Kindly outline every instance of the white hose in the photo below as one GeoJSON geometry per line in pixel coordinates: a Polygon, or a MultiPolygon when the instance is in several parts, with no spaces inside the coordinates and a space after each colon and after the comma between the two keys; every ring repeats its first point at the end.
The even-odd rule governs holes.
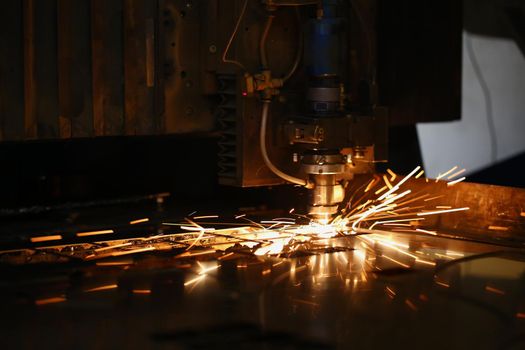
{"type": "Polygon", "coordinates": [[[303,186],[307,186],[307,181],[287,174],[278,169],[271,161],[268,156],[266,145],[266,130],[270,104],[271,102],[267,100],[263,101],[260,134],[260,148],[263,159],[267,167],[275,174],[281,178],[289,182],[303,186]]]}

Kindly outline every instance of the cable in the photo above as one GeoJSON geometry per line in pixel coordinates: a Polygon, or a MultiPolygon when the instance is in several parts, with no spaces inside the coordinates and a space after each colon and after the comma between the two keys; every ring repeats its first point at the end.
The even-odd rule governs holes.
{"type": "Polygon", "coordinates": [[[239,27],[241,21],[244,16],[247,7],[248,1],[249,0],[245,0],[242,8],[233,31],[229,39],[226,47],[223,53],[222,57],[222,61],[225,63],[229,63],[234,64],[241,68],[242,70],[247,71],[247,70],[243,64],[238,61],[234,60],[227,59],[227,54],[229,50],[233,40],[238,31],[239,27]]]}
{"type": "Polygon", "coordinates": [[[270,28],[271,28],[273,21],[275,17],[274,15],[268,15],[264,30],[263,31],[260,41],[259,46],[261,65],[264,69],[268,69],[268,62],[266,50],[266,42],[270,28]]]}
{"type": "MultiPolygon", "coordinates": [[[[268,60],[266,50],[266,43],[269,32],[274,20],[275,16],[273,15],[268,15],[264,30],[263,31],[259,45],[260,56],[261,66],[265,69],[269,69],[268,64],[268,60]]],[[[288,80],[294,74],[298,67],[302,56],[303,46],[303,39],[302,32],[300,26],[300,15],[297,6],[295,9],[296,17],[299,29],[299,40],[298,38],[299,43],[297,51],[295,57],[294,61],[289,71],[282,79],[284,84],[288,80]]]]}
{"type": "Polygon", "coordinates": [[[304,45],[304,41],[303,37],[302,30],[300,23],[300,15],[298,10],[297,7],[295,8],[296,20],[297,20],[299,37],[298,42],[298,46],[295,59],[290,70],[283,78],[283,82],[285,82],[294,74],[298,67],[301,59],[304,45]]]}
{"type": "Polygon", "coordinates": [[[269,111],[269,107],[271,102],[268,100],[264,100],[263,102],[261,122],[260,135],[260,148],[263,159],[267,167],[275,174],[281,178],[289,182],[303,186],[307,186],[307,181],[299,178],[294,177],[285,173],[280,170],[273,164],[269,158],[267,151],[266,144],[266,132],[267,122],[269,111]]]}
{"type": "Polygon", "coordinates": [[[494,122],[493,117],[493,107],[491,93],[488,85],[484,77],[480,66],[475,54],[470,37],[467,33],[465,36],[465,45],[468,56],[472,64],[473,69],[482,91],[484,96],[486,113],[487,124],[489,129],[490,138],[491,156],[491,162],[496,164],[498,151],[497,146],[497,136],[494,122]]]}

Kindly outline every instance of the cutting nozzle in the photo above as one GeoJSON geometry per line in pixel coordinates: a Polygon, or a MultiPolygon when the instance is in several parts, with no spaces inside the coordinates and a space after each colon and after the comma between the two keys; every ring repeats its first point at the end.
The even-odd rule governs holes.
{"type": "Polygon", "coordinates": [[[344,200],[344,191],[342,186],[338,180],[338,176],[344,172],[345,162],[345,157],[338,153],[331,154],[311,154],[303,157],[303,168],[310,177],[310,182],[314,185],[310,192],[308,210],[308,214],[315,220],[321,222],[328,222],[338,212],[339,204],[344,200]]]}

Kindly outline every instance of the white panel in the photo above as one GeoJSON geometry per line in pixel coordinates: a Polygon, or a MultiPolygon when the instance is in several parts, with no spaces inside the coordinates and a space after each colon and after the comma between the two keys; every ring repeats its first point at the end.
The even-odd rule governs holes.
{"type": "Polygon", "coordinates": [[[418,124],[417,127],[424,164],[427,176],[434,177],[455,165],[467,168],[469,173],[491,165],[491,141],[487,118],[486,100],[479,79],[476,75],[471,58],[466,49],[466,36],[469,35],[474,58],[478,63],[489,90],[497,143],[497,160],[500,161],[525,151],[525,59],[516,44],[510,40],[485,37],[463,33],[462,120],[455,122],[418,124]]]}

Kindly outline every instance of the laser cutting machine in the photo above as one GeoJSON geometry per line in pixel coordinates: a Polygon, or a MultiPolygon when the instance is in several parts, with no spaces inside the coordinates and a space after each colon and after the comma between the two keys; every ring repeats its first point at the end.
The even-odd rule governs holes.
{"type": "MultiPolygon", "coordinates": [[[[381,153],[386,141],[386,113],[371,100],[350,102],[345,86],[349,86],[347,69],[348,55],[349,27],[343,15],[342,1],[316,2],[316,17],[306,20],[304,25],[299,23],[298,52],[289,72],[282,78],[273,78],[267,55],[276,53],[266,49],[270,29],[280,2],[266,2],[268,17],[260,42],[261,72],[253,75],[245,73],[246,97],[258,96],[262,104],[260,135],[260,150],[265,165],[281,179],[310,189],[308,213],[318,219],[326,220],[336,213],[344,197],[343,180],[351,180],[354,173],[373,172],[374,162],[385,155],[381,153]],[[284,113],[284,124],[268,128],[268,119],[271,114],[272,100],[279,96],[284,85],[295,74],[302,57],[304,68],[303,75],[304,87],[298,90],[299,99],[305,100],[293,113],[284,113]],[[266,144],[269,131],[275,135],[276,144],[284,149],[284,159],[278,159],[279,163],[294,162],[300,164],[298,175],[290,175],[280,170],[269,156],[266,144]]],[[[365,89],[372,90],[375,78],[373,69],[368,62],[366,66],[369,74],[365,89]]]]}
{"type": "MultiPolygon", "coordinates": [[[[343,189],[355,174],[371,173],[390,158],[402,158],[408,166],[420,162],[414,126],[415,122],[452,120],[460,117],[461,5],[451,1],[426,4],[405,0],[395,4],[388,1],[296,0],[181,1],[169,0],[151,2],[135,0],[128,4],[93,1],[91,8],[84,3],[49,5],[31,1],[25,7],[9,3],[11,14],[3,22],[7,30],[23,24],[28,30],[5,36],[6,44],[12,48],[5,78],[4,128],[1,139],[8,141],[35,140],[62,140],[60,144],[41,147],[66,148],[52,152],[80,165],[73,173],[55,177],[53,170],[31,179],[29,185],[41,189],[38,198],[59,201],[97,196],[111,197],[117,185],[119,194],[133,194],[136,190],[198,193],[200,188],[215,191],[214,184],[243,187],[273,186],[290,182],[309,189],[308,214],[324,220],[336,213],[344,195],[343,189]],[[163,174],[141,173],[142,180],[119,180],[136,167],[132,159],[118,154],[135,154],[152,163],[144,169],[164,164],[163,174]],[[103,180],[92,170],[101,167],[108,169],[103,180]],[[98,136],[134,136],[141,139],[102,138],[98,136]],[[190,172],[180,172],[176,164],[181,160],[190,172]],[[171,149],[169,160],[164,156],[166,147],[171,149]],[[67,157],[66,147],[78,156],[67,157]],[[202,183],[190,175],[199,173],[202,183]],[[90,155],[99,152],[97,161],[90,155]]],[[[19,172],[34,173],[13,163],[13,173],[6,173],[8,183],[19,172]]],[[[16,191],[35,193],[22,183],[20,189],[6,188],[16,202],[16,191]]],[[[20,147],[20,158],[36,155],[29,145],[20,147]]]]}
{"type": "MultiPolygon", "coordinates": [[[[259,56],[255,55],[255,63],[248,70],[240,61],[253,62],[245,45],[237,49],[238,61],[227,59],[231,43],[240,33],[237,29],[245,14],[247,2],[241,7],[237,22],[223,55],[223,62],[239,66],[237,74],[228,78],[220,76],[222,89],[226,91],[233,86],[223,82],[228,79],[240,86],[240,95],[224,99],[224,109],[220,104],[218,114],[222,127],[219,179],[221,183],[246,186],[275,184],[283,181],[306,187],[310,190],[308,213],[317,219],[326,220],[335,214],[344,197],[343,187],[356,174],[375,172],[375,163],[387,162],[388,107],[381,105],[378,95],[376,58],[376,38],[372,36],[373,27],[364,18],[362,3],[335,1],[300,1],[294,2],[266,1],[262,4],[265,21],[259,40],[259,56]],[[295,37],[283,44],[294,48],[295,53],[286,57],[274,44],[282,40],[283,25],[287,31],[290,25],[295,27],[295,37]],[[241,135],[253,127],[259,130],[259,143],[248,140],[241,135]],[[286,20],[287,10],[295,14],[295,21],[286,20]],[[227,110],[232,103],[241,111],[227,110]],[[277,29],[275,24],[280,18],[284,18],[277,29]],[[287,71],[283,71],[283,60],[287,65],[287,71]]],[[[368,12],[373,10],[368,3],[368,12]]]]}
{"type": "MultiPolygon", "coordinates": [[[[419,179],[421,159],[415,123],[458,120],[461,112],[462,1],[452,0],[2,0],[0,4],[0,276],[0,337],[5,348],[111,348],[258,349],[435,348],[523,348],[525,320],[525,190],[463,182],[457,165],[441,175],[451,182],[419,179]],[[324,223],[349,207],[346,217],[324,223]],[[385,173],[385,161],[398,173],[385,173]],[[387,186],[403,184],[401,192],[387,186]]],[[[517,29],[523,21],[512,13],[517,29]]],[[[482,1],[470,1],[476,9],[482,1]]]]}

